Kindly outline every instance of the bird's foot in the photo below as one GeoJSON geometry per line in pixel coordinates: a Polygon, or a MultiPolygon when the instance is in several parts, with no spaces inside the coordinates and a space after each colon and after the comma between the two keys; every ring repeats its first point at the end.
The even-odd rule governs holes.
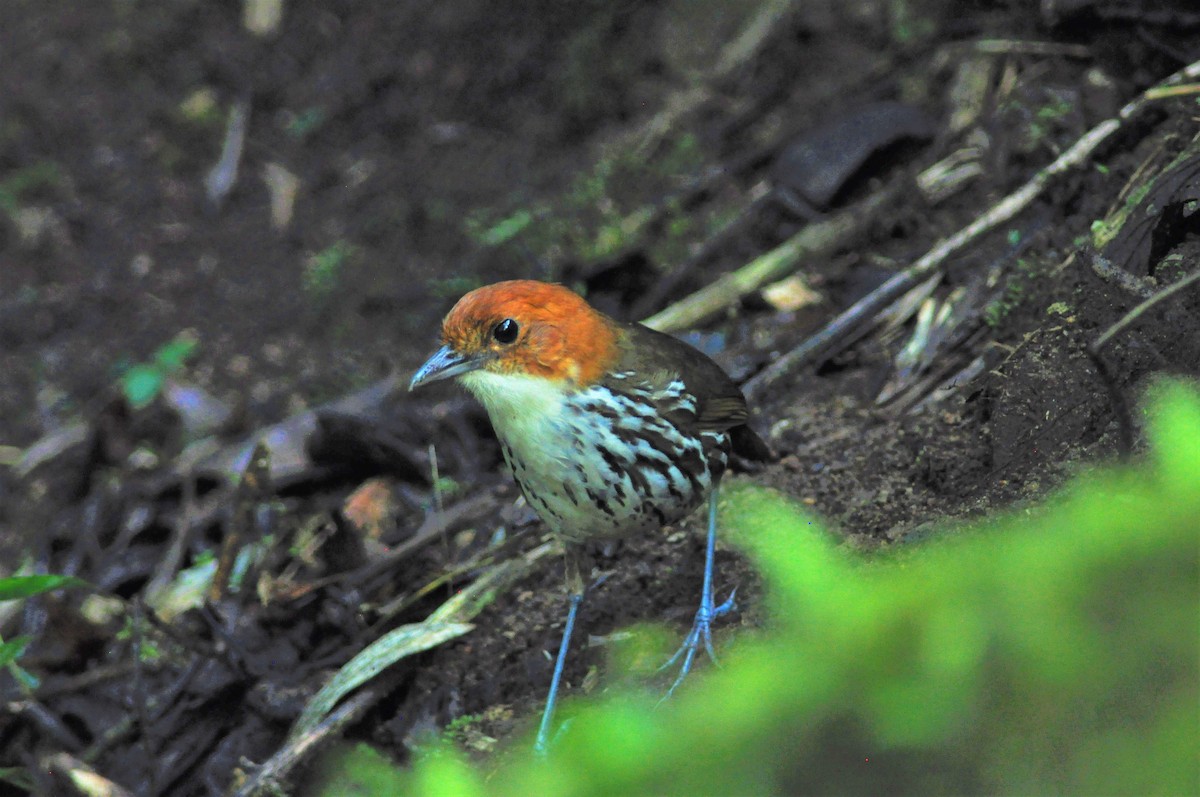
{"type": "Polygon", "coordinates": [[[691,630],[681,646],[671,658],[660,667],[660,671],[669,668],[682,659],[678,674],[671,686],[661,700],[660,704],[671,696],[689,673],[698,651],[702,645],[713,664],[719,664],[712,645],[711,624],[715,619],[728,613],[736,608],[736,588],[722,604],[716,606],[711,599],[702,602],[698,610],[691,630]]]}

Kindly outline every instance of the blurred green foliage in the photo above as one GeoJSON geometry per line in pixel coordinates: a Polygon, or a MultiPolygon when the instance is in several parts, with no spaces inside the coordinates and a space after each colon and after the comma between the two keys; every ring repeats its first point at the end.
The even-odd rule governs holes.
{"type": "Polygon", "coordinates": [[[309,107],[297,113],[289,113],[285,115],[286,122],[284,128],[286,133],[293,138],[298,140],[306,138],[320,129],[328,119],[328,112],[322,107],[309,107]]]}
{"type": "Polygon", "coordinates": [[[441,747],[418,762],[403,793],[428,795],[775,794],[1200,794],[1200,397],[1173,383],[1160,389],[1147,414],[1152,453],[1142,464],[1087,476],[1047,505],[865,559],[845,554],[792,502],[762,489],[730,485],[723,505],[724,526],[756,557],[771,588],[769,630],[740,642],[657,711],[657,694],[623,692],[596,703],[568,702],[562,716],[574,716],[544,761],[522,746],[493,761],[488,772],[473,768],[451,749],[441,747]]]}
{"type": "Polygon", "coordinates": [[[328,298],[339,286],[346,262],[353,253],[353,247],[346,241],[340,240],[310,256],[304,264],[302,286],[305,293],[311,300],[322,301],[328,298]]]}
{"type": "Polygon", "coordinates": [[[187,361],[196,351],[199,341],[194,331],[184,330],[156,350],[149,361],[123,367],[120,379],[122,393],[131,406],[138,409],[148,406],[162,391],[168,378],[182,370],[187,361]]]}
{"type": "Polygon", "coordinates": [[[308,776],[298,790],[299,794],[309,797],[367,797],[371,795],[386,795],[403,794],[401,774],[390,759],[368,745],[341,742],[319,752],[308,776]]]}
{"type": "MultiPolygon", "coordinates": [[[[22,600],[59,589],[70,588],[88,588],[87,582],[68,576],[48,574],[39,575],[20,575],[0,578],[0,602],[22,600]]],[[[6,670],[21,687],[28,690],[36,689],[39,684],[37,677],[17,664],[17,660],[33,640],[31,636],[21,636],[6,640],[0,637],[0,668],[6,670]]]]}

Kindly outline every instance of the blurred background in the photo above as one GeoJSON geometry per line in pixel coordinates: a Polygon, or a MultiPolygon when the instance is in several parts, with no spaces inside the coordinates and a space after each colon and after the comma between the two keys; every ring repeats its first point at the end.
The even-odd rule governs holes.
{"type": "MultiPolygon", "coordinates": [[[[129,601],[219,551],[255,434],[414,368],[435,347],[440,316],[469,288],[515,276],[564,281],[619,318],[643,319],[845,211],[862,222],[849,236],[680,327],[742,383],[1013,190],[1145,89],[1199,57],[1200,16],[1191,2],[872,0],[746,0],[357,2],[348,0],[3,0],[0,4],[0,578],[21,566],[85,577],[129,601]],[[221,476],[191,487],[197,441],[220,460],[221,476]]],[[[1084,350],[1144,298],[1186,273],[1196,261],[1195,103],[1189,93],[1162,99],[1021,215],[952,258],[935,284],[861,338],[753,397],[754,421],[782,458],[755,477],[824,517],[845,547],[874,549],[928,539],[940,519],[963,519],[1041,499],[1087,464],[1143,450],[1136,404],[1154,373],[1200,373],[1198,303],[1151,314],[1108,348],[1107,382],[1084,350]],[[1136,236],[1110,235],[1161,174],[1162,208],[1136,236]],[[1102,249],[1119,273],[1094,266],[1102,249]]],[[[276,555],[297,529],[347,530],[363,478],[387,472],[389,502],[368,539],[394,547],[445,505],[455,507],[445,548],[430,546],[405,570],[329,585],[372,556],[301,555],[303,576],[270,594],[285,606],[239,594],[264,660],[311,688],[389,625],[428,614],[431,578],[466,577],[495,528],[528,529],[479,410],[449,389],[357,418],[336,456],[323,458],[297,432],[291,483],[255,501],[276,511],[276,555]]],[[[514,733],[541,701],[562,608],[558,567],[541,567],[479,620],[480,632],[432,652],[370,725],[373,740],[400,758],[459,717],[481,756],[514,733]]],[[[237,670],[194,689],[228,714],[198,742],[175,734],[190,721],[185,710],[157,738],[175,759],[133,740],[97,756],[109,774],[137,765],[137,782],[181,794],[221,789],[242,752],[276,750],[296,706],[263,711],[244,695],[273,680],[237,670]]],[[[701,551],[689,524],[663,540],[635,541],[600,563],[614,574],[588,605],[597,635],[640,621],[686,622],[693,608],[701,551]]],[[[0,616],[5,636],[64,627],[57,650],[36,650],[30,669],[65,680],[102,663],[132,667],[121,612],[82,620],[77,601],[66,608],[0,616]]],[[[68,732],[15,713],[0,720],[0,749],[81,749],[130,713],[122,682],[113,679],[80,700],[50,705],[68,732]]],[[[722,550],[723,584],[738,584],[750,627],[763,620],[756,569],[738,554],[722,550]]],[[[160,664],[145,693],[171,694],[184,658],[160,664]]],[[[590,649],[567,679],[588,684],[605,652],[590,649]]],[[[199,620],[186,633],[211,639],[199,620]]]]}

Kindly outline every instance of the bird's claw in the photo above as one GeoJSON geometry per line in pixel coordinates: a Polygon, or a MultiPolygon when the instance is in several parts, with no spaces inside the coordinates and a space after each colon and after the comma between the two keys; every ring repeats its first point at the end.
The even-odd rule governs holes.
{"type": "Polygon", "coordinates": [[[735,587],[731,592],[728,598],[721,605],[714,607],[712,616],[714,619],[732,611],[737,608],[735,597],[737,588],[735,587]]]}
{"type": "Polygon", "coordinates": [[[696,614],[692,629],[678,650],[659,668],[660,672],[670,667],[683,658],[678,675],[659,703],[671,697],[690,671],[701,642],[709,658],[715,665],[720,666],[712,644],[711,627],[713,620],[736,609],[736,587],[721,605],[713,605],[711,598],[707,603],[702,603],[696,614]]]}

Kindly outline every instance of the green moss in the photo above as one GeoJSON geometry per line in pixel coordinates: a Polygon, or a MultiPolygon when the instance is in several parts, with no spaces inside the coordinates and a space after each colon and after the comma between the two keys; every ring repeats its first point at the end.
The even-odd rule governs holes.
{"type": "Polygon", "coordinates": [[[1065,302],[1058,301],[1060,302],[1055,302],[1048,306],[1046,310],[1047,315],[1051,315],[1068,316],[1073,312],[1073,308],[1065,302]]]}
{"type": "MultiPolygon", "coordinates": [[[[1106,219],[1093,221],[1091,226],[1092,244],[1097,251],[1101,251],[1115,238],[1131,215],[1141,204],[1151,192],[1156,184],[1156,180],[1146,180],[1131,190],[1120,208],[1111,213],[1106,219]]],[[[1157,212],[1154,208],[1148,207],[1145,212],[1150,215],[1157,212]]],[[[1169,173],[1169,168],[1164,173],[1169,173]]]]}

